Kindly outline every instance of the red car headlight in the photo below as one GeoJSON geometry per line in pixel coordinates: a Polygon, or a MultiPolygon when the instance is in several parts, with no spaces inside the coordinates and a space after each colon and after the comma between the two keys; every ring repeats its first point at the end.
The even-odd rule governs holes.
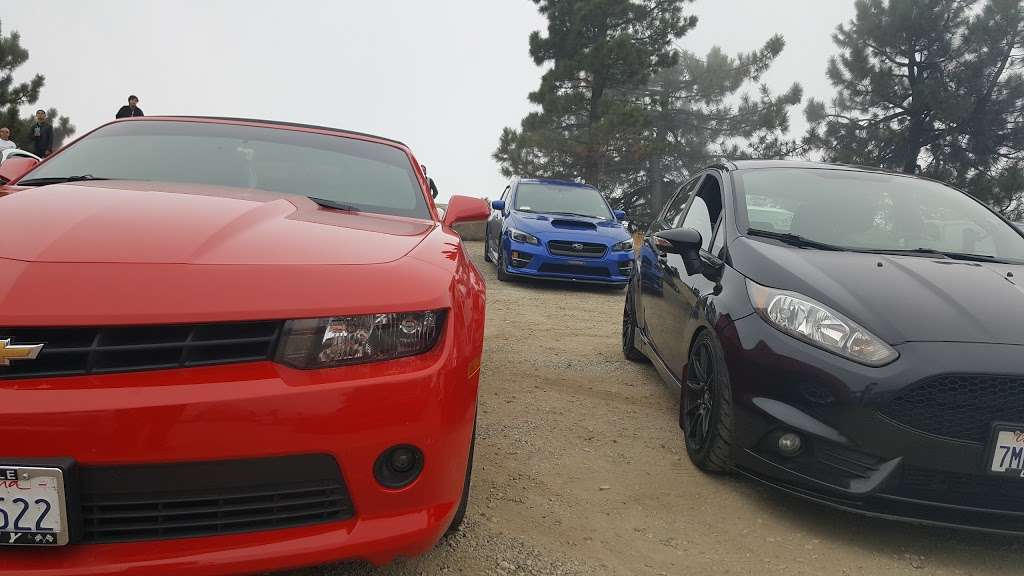
{"type": "Polygon", "coordinates": [[[314,369],[387,360],[424,353],[434,347],[444,327],[445,310],[419,312],[392,313],[296,320],[288,321],[285,325],[275,358],[277,362],[301,369],[314,369]]]}

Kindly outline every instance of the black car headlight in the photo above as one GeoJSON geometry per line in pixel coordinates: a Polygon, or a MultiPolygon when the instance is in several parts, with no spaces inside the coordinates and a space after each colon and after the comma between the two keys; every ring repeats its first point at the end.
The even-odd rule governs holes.
{"type": "Polygon", "coordinates": [[[761,317],[774,327],[787,334],[823,349],[862,364],[874,367],[886,365],[898,358],[898,352],[879,338],[848,318],[824,305],[797,293],[765,287],[747,280],[748,293],[754,308],[761,317]]]}
{"type": "Polygon", "coordinates": [[[535,245],[540,245],[540,242],[538,238],[532,235],[510,227],[508,230],[509,237],[516,242],[525,243],[535,245]]]}
{"type": "Polygon", "coordinates": [[[633,248],[633,243],[632,239],[614,244],[611,251],[631,251],[633,248]]]}
{"type": "Polygon", "coordinates": [[[277,362],[300,369],[315,369],[388,360],[425,353],[434,347],[443,329],[445,317],[445,310],[436,310],[423,312],[389,313],[286,321],[275,358],[277,362]]]}

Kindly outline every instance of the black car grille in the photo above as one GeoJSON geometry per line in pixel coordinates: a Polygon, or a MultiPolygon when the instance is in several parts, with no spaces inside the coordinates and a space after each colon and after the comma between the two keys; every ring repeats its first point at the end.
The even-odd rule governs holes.
{"type": "Polygon", "coordinates": [[[10,340],[11,345],[45,344],[35,360],[10,360],[10,366],[0,366],[0,379],[81,375],[176,368],[264,360],[270,358],[280,330],[281,321],[231,323],[136,326],[37,328],[0,328],[0,341],[10,340]]]}
{"type": "Polygon", "coordinates": [[[1024,423],[1024,377],[989,376],[983,375],[945,375],[930,379],[906,389],[880,410],[881,414],[896,422],[916,430],[936,436],[979,444],[986,444],[990,433],[991,423],[999,421],[1024,423]]]}
{"type": "Polygon", "coordinates": [[[609,277],[611,272],[605,267],[598,267],[547,263],[543,263],[539,268],[539,272],[544,273],[552,273],[579,276],[602,277],[609,277]]]}
{"type": "Polygon", "coordinates": [[[901,483],[888,493],[895,497],[959,506],[994,509],[1002,511],[1024,512],[1024,480],[1019,480],[939,471],[913,466],[909,466],[904,469],[901,483]]]}
{"type": "Polygon", "coordinates": [[[568,241],[553,240],[548,242],[548,247],[551,254],[559,256],[563,256],[583,258],[602,258],[608,249],[606,245],[595,243],[576,242],[568,241]]]}
{"type": "Polygon", "coordinates": [[[83,530],[83,542],[99,543],[193,537],[276,529],[347,519],[354,516],[354,508],[335,460],[330,455],[302,455],[265,459],[124,467],[84,467],[80,469],[83,530]]]}

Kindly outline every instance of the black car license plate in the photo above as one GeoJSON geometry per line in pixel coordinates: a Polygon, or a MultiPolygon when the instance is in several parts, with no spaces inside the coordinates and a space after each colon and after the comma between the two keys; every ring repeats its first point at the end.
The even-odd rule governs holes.
{"type": "Polygon", "coordinates": [[[1006,424],[994,424],[993,429],[988,472],[995,475],[1020,478],[1024,479],[1024,425],[1006,424]]]}

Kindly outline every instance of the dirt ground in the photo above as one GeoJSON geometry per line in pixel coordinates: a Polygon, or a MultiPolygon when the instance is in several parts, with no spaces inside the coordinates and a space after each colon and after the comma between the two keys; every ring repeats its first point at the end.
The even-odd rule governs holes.
{"type": "Polygon", "coordinates": [[[431,554],[378,569],[359,565],[328,566],[289,573],[293,576],[545,575],[697,575],[709,574],[810,575],[1007,575],[1024,573],[1024,539],[965,533],[868,519],[806,503],[739,478],[710,476],[697,471],[686,458],[677,421],[678,391],[665,386],[651,366],[626,363],[619,347],[623,291],[548,284],[497,282],[492,265],[483,263],[481,243],[468,244],[488,283],[488,315],[480,400],[479,433],[469,512],[463,532],[442,542],[431,554]]]}

